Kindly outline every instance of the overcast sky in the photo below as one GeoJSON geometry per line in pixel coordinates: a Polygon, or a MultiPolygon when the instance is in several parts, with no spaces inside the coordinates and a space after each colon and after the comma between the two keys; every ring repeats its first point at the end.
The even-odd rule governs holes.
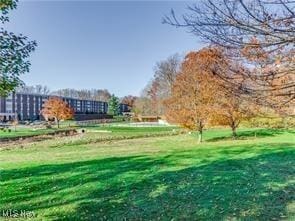
{"type": "Polygon", "coordinates": [[[10,12],[10,22],[4,26],[12,31],[24,34],[37,41],[38,46],[31,58],[32,67],[29,73],[21,77],[27,85],[41,84],[46,85],[52,90],[63,88],[89,89],[94,88],[107,89],[118,96],[122,96],[130,94],[139,95],[140,91],[152,77],[155,63],[175,53],[183,54],[188,51],[198,49],[201,45],[197,38],[184,30],[160,23],[163,16],[173,8],[179,14],[183,13],[187,5],[193,3],[180,1],[174,2],[165,1],[161,2],[155,1],[144,2],[140,1],[119,2],[111,1],[106,2],[98,1],[20,1],[17,10],[10,12]]]}

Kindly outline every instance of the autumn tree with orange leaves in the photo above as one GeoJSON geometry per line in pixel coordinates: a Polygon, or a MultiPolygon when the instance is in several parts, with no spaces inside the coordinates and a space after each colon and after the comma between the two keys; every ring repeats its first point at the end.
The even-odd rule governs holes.
{"type": "Polygon", "coordinates": [[[212,110],[212,105],[217,98],[216,96],[219,86],[216,77],[214,77],[213,70],[215,70],[215,65],[217,61],[215,56],[210,49],[204,49],[197,52],[191,52],[186,56],[184,61],[182,64],[181,69],[172,88],[172,93],[170,98],[165,101],[167,111],[166,114],[168,121],[179,124],[180,125],[191,130],[197,130],[199,133],[199,142],[202,142],[203,129],[208,121],[212,110]]]}
{"type": "Polygon", "coordinates": [[[239,95],[232,90],[225,82],[219,78],[218,73],[225,73],[229,74],[232,67],[239,68],[243,68],[233,63],[224,56],[221,51],[215,48],[205,48],[197,52],[190,52],[186,57],[182,65],[181,71],[177,77],[172,90],[172,97],[166,100],[167,110],[167,118],[172,122],[177,123],[187,128],[194,130],[198,130],[199,134],[199,142],[201,142],[203,130],[206,124],[229,126],[232,130],[233,138],[237,137],[236,130],[242,120],[247,120],[256,114],[258,109],[255,106],[246,95],[239,95]]]}
{"type": "Polygon", "coordinates": [[[221,85],[220,89],[216,93],[218,94],[218,98],[212,106],[210,114],[210,125],[214,125],[227,126],[231,128],[232,132],[232,137],[234,140],[237,136],[236,131],[242,121],[248,120],[257,115],[260,111],[259,107],[252,102],[248,100],[245,96],[240,96],[234,93],[221,85]]]}
{"type": "Polygon", "coordinates": [[[42,108],[41,113],[45,119],[47,119],[54,118],[57,123],[58,129],[60,126],[60,122],[61,120],[65,120],[73,118],[74,112],[74,110],[64,101],[61,98],[57,97],[51,97],[44,103],[44,107],[42,108]]]}

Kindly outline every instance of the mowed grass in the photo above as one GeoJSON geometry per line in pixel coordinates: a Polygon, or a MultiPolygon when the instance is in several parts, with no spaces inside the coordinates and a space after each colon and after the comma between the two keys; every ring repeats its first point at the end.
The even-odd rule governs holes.
{"type": "MultiPolygon", "coordinates": [[[[47,141],[31,144],[22,149],[18,148],[0,151],[1,183],[0,210],[12,209],[33,211],[36,215],[35,220],[184,220],[295,220],[295,130],[270,130],[265,129],[249,130],[244,129],[239,132],[240,139],[235,141],[230,139],[230,130],[215,130],[205,132],[205,143],[197,144],[197,134],[187,134],[174,136],[142,138],[105,142],[71,143],[52,146],[52,141],[47,141]]],[[[89,132],[87,136],[92,133],[98,136],[99,132],[89,132]]],[[[113,129],[113,134],[121,128],[113,129]]],[[[118,133],[127,133],[125,130],[118,133]]]]}
{"type": "Polygon", "coordinates": [[[95,138],[107,137],[130,136],[134,137],[135,136],[139,136],[149,134],[155,134],[171,132],[179,129],[175,127],[166,127],[162,126],[154,127],[140,127],[118,126],[112,126],[112,124],[107,124],[105,125],[97,125],[84,127],[82,126],[76,126],[68,127],[64,126],[58,129],[56,126],[50,129],[45,129],[41,128],[35,129],[29,126],[25,126],[19,127],[18,125],[15,131],[14,127],[10,127],[10,133],[7,129],[5,130],[0,130],[0,140],[2,139],[22,137],[24,138],[27,137],[39,135],[45,135],[56,131],[68,129],[75,129],[79,130],[83,129],[89,132],[85,134],[84,138],[90,138],[97,137],[95,138]]]}
{"type": "Polygon", "coordinates": [[[85,133],[78,143],[76,141],[76,144],[81,143],[93,142],[105,140],[118,140],[135,138],[139,138],[151,136],[172,135],[177,133],[181,129],[174,127],[169,127],[161,126],[153,127],[147,126],[149,127],[143,127],[121,126],[117,126],[108,125],[104,126],[98,126],[86,127],[84,128],[87,133],[85,133]]]}
{"type": "Polygon", "coordinates": [[[125,135],[130,134],[128,135],[145,134],[157,133],[158,134],[162,132],[168,132],[178,130],[180,129],[176,127],[156,126],[157,127],[148,126],[141,126],[143,127],[137,126],[127,126],[129,125],[123,126],[118,126],[114,125],[114,126],[110,124],[111,125],[102,125],[104,126],[99,125],[84,127],[87,132],[92,133],[105,132],[106,133],[110,135],[116,136],[117,135],[125,135]]]}
{"type": "Polygon", "coordinates": [[[0,130],[0,140],[3,139],[10,138],[21,137],[25,137],[39,135],[43,135],[56,131],[56,129],[41,129],[23,128],[17,128],[15,131],[14,127],[11,127],[10,130],[12,131],[8,132],[7,128],[4,132],[4,130],[0,130]]]}

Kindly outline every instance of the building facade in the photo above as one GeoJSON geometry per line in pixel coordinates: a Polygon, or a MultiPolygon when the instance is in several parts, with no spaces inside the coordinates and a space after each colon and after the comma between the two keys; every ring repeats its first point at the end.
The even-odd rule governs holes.
{"type": "MultiPolygon", "coordinates": [[[[16,118],[21,121],[27,120],[30,121],[36,120],[40,120],[42,117],[40,113],[42,109],[44,104],[52,95],[29,94],[21,93],[11,93],[9,96],[0,98],[0,121],[8,121],[16,118]]],[[[84,100],[73,98],[63,97],[59,97],[62,99],[70,106],[74,109],[75,115],[88,114],[94,114],[103,115],[107,114],[108,106],[107,102],[91,100],[84,100]]],[[[128,106],[124,104],[120,104],[120,113],[126,110],[128,110],[128,106]]]]}

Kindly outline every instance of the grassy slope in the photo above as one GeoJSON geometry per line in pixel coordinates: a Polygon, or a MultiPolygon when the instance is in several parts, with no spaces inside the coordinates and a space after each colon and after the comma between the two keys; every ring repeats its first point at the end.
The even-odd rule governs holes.
{"type": "Polygon", "coordinates": [[[225,130],[216,130],[206,133],[206,143],[200,145],[196,144],[196,135],[181,135],[172,137],[146,138],[113,142],[76,145],[57,146],[53,148],[46,146],[47,142],[41,142],[29,148],[4,151],[0,152],[1,182],[1,189],[0,210],[9,208],[33,210],[37,214],[37,218],[73,220],[78,219],[95,220],[99,217],[105,219],[141,218],[149,220],[158,218],[166,220],[177,219],[219,220],[235,218],[251,220],[279,220],[286,219],[291,220],[295,218],[295,178],[295,144],[294,131],[258,130],[254,139],[255,131],[244,131],[240,134],[248,140],[233,141],[229,140],[222,141],[230,132],[225,130]]]}

